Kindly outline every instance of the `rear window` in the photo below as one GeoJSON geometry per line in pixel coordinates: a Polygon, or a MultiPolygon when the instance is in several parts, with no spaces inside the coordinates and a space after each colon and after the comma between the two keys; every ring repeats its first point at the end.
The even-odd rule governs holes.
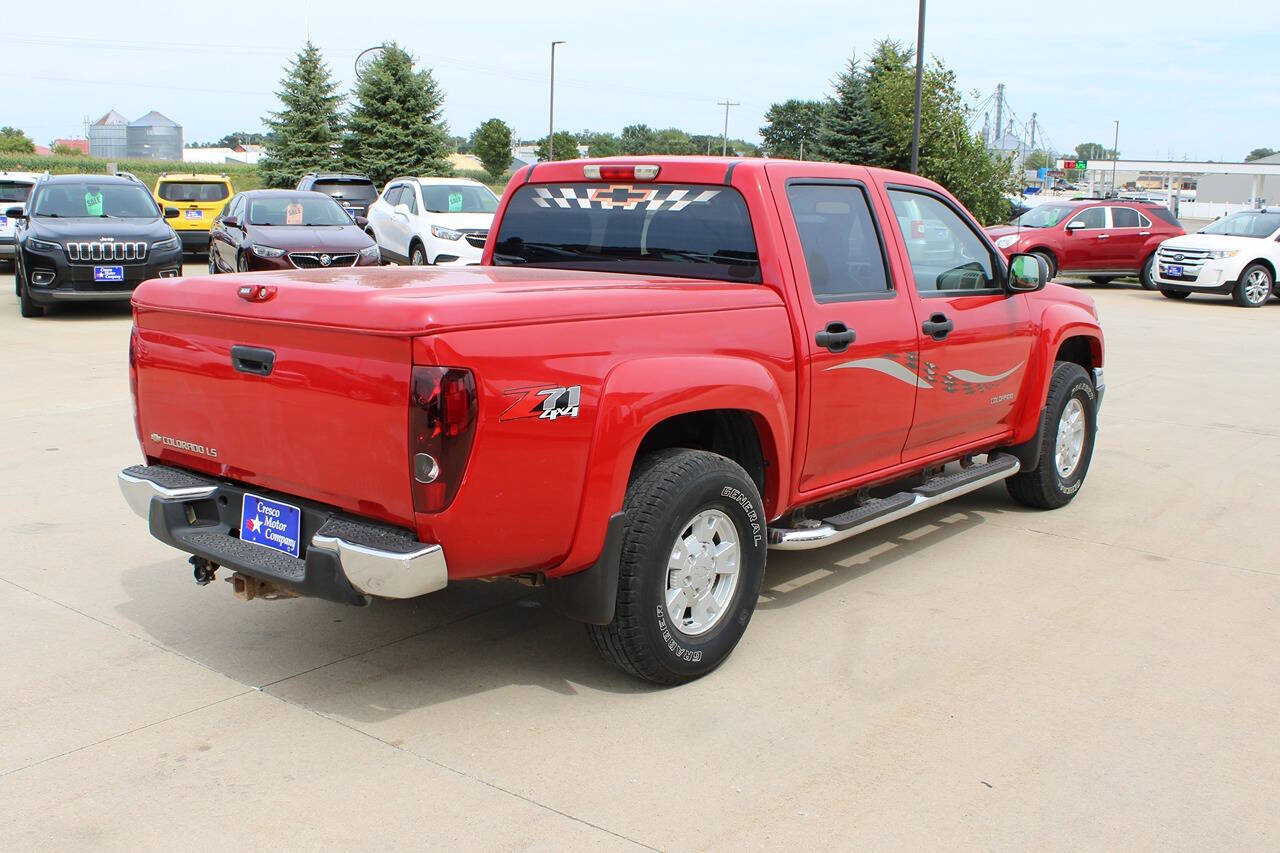
{"type": "Polygon", "coordinates": [[[159,197],[164,200],[178,202],[213,202],[222,201],[228,198],[230,193],[226,184],[221,182],[184,182],[161,182],[158,191],[159,197]]]}
{"type": "Polygon", "coordinates": [[[1164,222],[1175,227],[1182,228],[1181,224],[1173,214],[1166,208],[1162,206],[1150,206],[1147,211],[1164,222]]]}
{"type": "Polygon", "coordinates": [[[25,203],[30,195],[32,185],[24,182],[0,181],[0,202],[15,203],[13,202],[25,203]]]}
{"type": "Polygon", "coordinates": [[[701,185],[568,183],[522,186],[512,196],[501,222],[493,259],[494,265],[514,265],[751,282],[762,281],[758,253],[746,205],[740,194],[730,187],[701,185]]]}
{"type": "Polygon", "coordinates": [[[358,179],[349,180],[330,180],[316,181],[312,187],[312,191],[324,193],[336,199],[355,201],[372,202],[378,195],[376,188],[371,181],[358,179]]]}

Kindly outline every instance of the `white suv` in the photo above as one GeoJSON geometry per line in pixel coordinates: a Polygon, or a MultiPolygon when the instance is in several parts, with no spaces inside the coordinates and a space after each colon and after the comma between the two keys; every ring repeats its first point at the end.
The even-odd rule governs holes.
{"type": "Polygon", "coordinates": [[[1236,304],[1243,307],[1261,307],[1277,290],[1277,272],[1280,268],[1280,208],[1238,211],[1213,223],[1199,232],[1170,239],[1160,244],[1153,276],[1154,282],[1163,295],[1172,299],[1185,299],[1192,293],[1231,294],[1236,304]]]}
{"type": "Polygon", "coordinates": [[[33,187],[39,176],[34,173],[0,171],[0,264],[13,264],[15,256],[15,233],[16,221],[7,216],[6,211],[13,208],[24,209],[33,187]]]}
{"type": "Polygon", "coordinates": [[[435,264],[470,265],[479,263],[498,202],[494,193],[481,183],[466,179],[419,177],[404,177],[390,181],[380,197],[370,206],[367,215],[369,232],[377,242],[385,259],[412,265],[435,264]]]}

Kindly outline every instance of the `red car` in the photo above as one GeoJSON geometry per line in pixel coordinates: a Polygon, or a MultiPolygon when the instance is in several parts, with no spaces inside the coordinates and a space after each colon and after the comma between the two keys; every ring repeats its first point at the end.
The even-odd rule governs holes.
{"type": "Polygon", "coordinates": [[[1156,289],[1152,276],[1155,253],[1161,241],[1187,233],[1167,209],[1153,204],[1112,199],[1100,200],[1046,202],[1027,211],[1010,225],[988,228],[987,233],[1006,257],[1019,253],[1036,254],[1048,266],[1050,279],[1059,275],[1086,278],[1101,285],[1123,276],[1137,276],[1145,289],[1156,289]]]}
{"type": "Polygon", "coordinates": [[[329,195],[312,191],[280,190],[256,190],[239,193],[232,197],[212,225],[210,233],[209,274],[266,270],[333,268],[380,265],[380,253],[376,242],[364,231],[367,221],[361,216],[354,217],[329,195]]]}
{"type": "Polygon", "coordinates": [[[189,554],[198,584],[224,570],[241,598],[298,594],[354,604],[428,594],[458,581],[506,576],[546,587],[551,604],[583,623],[605,658],[631,674],[660,683],[688,682],[723,663],[744,632],[757,602],[768,550],[821,548],[1002,480],[1015,501],[1047,510],[1077,498],[1088,472],[1103,391],[1104,339],[1089,295],[1047,282],[1044,266],[1027,254],[1005,261],[969,213],[943,188],[918,176],[842,164],[752,159],[654,157],[539,163],[516,172],[502,200],[480,265],[236,276],[151,280],[135,291],[129,365],[142,460],[118,475],[124,496],[155,537],[189,554]]]}

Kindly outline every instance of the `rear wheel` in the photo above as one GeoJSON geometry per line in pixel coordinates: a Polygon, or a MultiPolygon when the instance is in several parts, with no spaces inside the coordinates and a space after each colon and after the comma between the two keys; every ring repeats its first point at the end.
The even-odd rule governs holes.
{"type": "Polygon", "coordinates": [[[1047,272],[1046,277],[1046,281],[1052,281],[1056,276],[1058,271],[1057,266],[1052,256],[1044,252],[1033,252],[1031,254],[1039,259],[1047,272]]]}
{"type": "Polygon", "coordinates": [[[1089,280],[1095,284],[1102,285],[1108,284],[1115,280],[1115,276],[1090,276],[1089,280]]]}
{"type": "Polygon", "coordinates": [[[1070,502],[1082,487],[1091,460],[1097,424],[1097,392],[1087,373],[1080,365],[1069,362],[1057,362],[1053,373],[1040,427],[1040,452],[1035,470],[1021,472],[1006,480],[1008,491],[1015,500],[1028,506],[1045,509],[1059,508],[1070,502]]]}
{"type": "Polygon", "coordinates": [[[1186,300],[1190,295],[1190,291],[1178,291],[1167,289],[1161,289],[1160,292],[1166,298],[1177,300],[1186,300]]]}
{"type": "Polygon", "coordinates": [[[1269,300],[1275,283],[1269,269],[1261,264],[1254,263],[1247,267],[1243,272],[1233,291],[1233,299],[1238,306],[1245,307],[1261,307],[1269,300]]]}
{"type": "Polygon", "coordinates": [[[1154,279],[1154,273],[1155,255],[1153,254],[1147,258],[1142,267],[1139,276],[1139,280],[1142,287],[1147,290],[1156,290],[1157,286],[1154,279]]]}
{"type": "Polygon", "coordinates": [[[703,676],[725,661],[745,631],[755,608],[765,564],[765,528],[763,506],[754,482],[737,463],[716,454],[699,450],[671,449],[659,451],[642,460],[628,488],[625,501],[626,518],[614,618],[608,625],[585,627],[603,658],[634,676],[659,684],[679,684],[703,676]]]}

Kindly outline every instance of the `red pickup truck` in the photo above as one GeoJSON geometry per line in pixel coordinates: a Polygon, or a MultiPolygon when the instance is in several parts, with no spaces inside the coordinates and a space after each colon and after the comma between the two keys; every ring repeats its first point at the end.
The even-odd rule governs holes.
{"type": "Polygon", "coordinates": [[[1046,282],[1046,269],[1032,256],[1004,259],[966,210],[940,186],[911,175],[854,166],[805,162],[664,157],[541,163],[516,173],[504,196],[478,267],[334,269],[148,281],[135,292],[129,364],[143,463],[120,472],[121,490],[157,538],[191,554],[197,582],[207,583],[224,567],[241,598],[311,595],[350,604],[427,594],[455,581],[507,576],[546,586],[553,605],[584,624],[604,657],[636,676],[660,683],[686,682],[713,669],[730,654],[754,612],[767,550],[822,547],[1003,479],[1013,499],[1038,508],[1062,507],[1078,493],[1089,467],[1103,387],[1103,337],[1090,297],[1046,282]]]}

